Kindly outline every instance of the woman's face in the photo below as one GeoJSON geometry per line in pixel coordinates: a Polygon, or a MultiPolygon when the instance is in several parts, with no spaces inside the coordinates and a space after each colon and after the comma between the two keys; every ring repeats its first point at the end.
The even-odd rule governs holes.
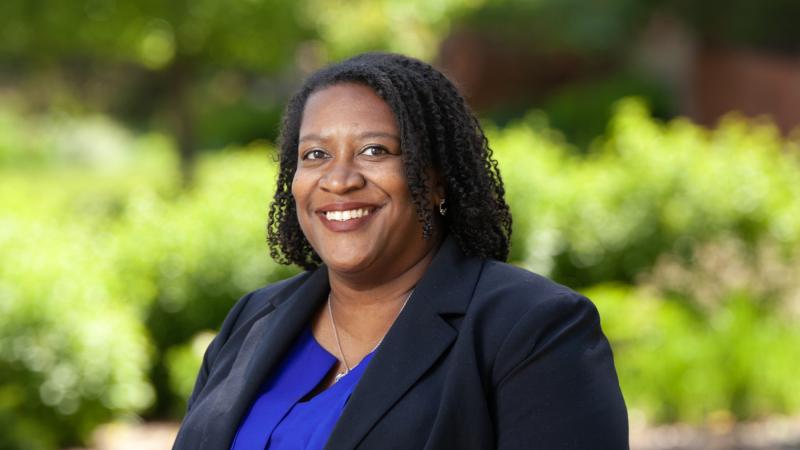
{"type": "Polygon", "coordinates": [[[307,239],[330,270],[344,274],[371,274],[377,277],[393,277],[417,263],[435,244],[422,238],[422,231],[405,177],[398,127],[390,107],[370,88],[360,84],[344,83],[324,88],[312,94],[306,102],[299,134],[297,169],[292,184],[292,193],[296,202],[299,223],[307,239]]]}

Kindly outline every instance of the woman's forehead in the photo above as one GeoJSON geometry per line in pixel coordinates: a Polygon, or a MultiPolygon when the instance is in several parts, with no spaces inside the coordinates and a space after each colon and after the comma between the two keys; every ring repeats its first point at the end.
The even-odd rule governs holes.
{"type": "Polygon", "coordinates": [[[387,103],[371,88],[362,84],[350,83],[342,83],[326,87],[312,93],[308,98],[303,109],[300,124],[299,139],[303,140],[312,137],[319,137],[332,133],[369,134],[378,135],[399,136],[396,117],[387,103]]]}

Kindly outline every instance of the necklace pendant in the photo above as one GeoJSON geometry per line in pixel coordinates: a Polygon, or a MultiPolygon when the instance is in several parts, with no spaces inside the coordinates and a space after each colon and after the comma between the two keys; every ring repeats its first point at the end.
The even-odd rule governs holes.
{"type": "Polygon", "coordinates": [[[335,375],[334,382],[335,383],[337,382],[346,375],[347,375],[347,372],[340,372],[335,375]]]}

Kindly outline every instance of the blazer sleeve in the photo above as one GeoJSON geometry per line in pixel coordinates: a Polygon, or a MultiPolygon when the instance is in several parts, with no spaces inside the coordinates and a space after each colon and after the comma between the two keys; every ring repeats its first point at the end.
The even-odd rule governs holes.
{"type": "Polygon", "coordinates": [[[228,340],[234,329],[239,317],[250,299],[257,291],[254,291],[247,294],[240,299],[229,312],[224,320],[220,330],[209,345],[205,352],[196,380],[192,393],[187,402],[187,413],[191,410],[195,400],[203,389],[205,385],[212,366],[220,350],[228,340]]]}
{"type": "Polygon", "coordinates": [[[496,439],[498,449],[522,449],[539,448],[553,450],[623,450],[629,448],[627,413],[615,370],[611,348],[601,329],[598,311],[589,300],[577,294],[570,292],[543,302],[535,303],[513,326],[499,349],[494,367],[496,439]]]}

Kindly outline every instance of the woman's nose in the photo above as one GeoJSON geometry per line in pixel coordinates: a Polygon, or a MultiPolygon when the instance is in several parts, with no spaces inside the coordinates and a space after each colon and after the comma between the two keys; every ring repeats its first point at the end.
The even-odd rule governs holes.
{"type": "Polygon", "coordinates": [[[351,161],[335,161],[329,167],[329,169],[323,176],[320,181],[320,187],[326,191],[338,194],[344,193],[361,188],[365,185],[365,179],[363,175],[351,161]]]}

